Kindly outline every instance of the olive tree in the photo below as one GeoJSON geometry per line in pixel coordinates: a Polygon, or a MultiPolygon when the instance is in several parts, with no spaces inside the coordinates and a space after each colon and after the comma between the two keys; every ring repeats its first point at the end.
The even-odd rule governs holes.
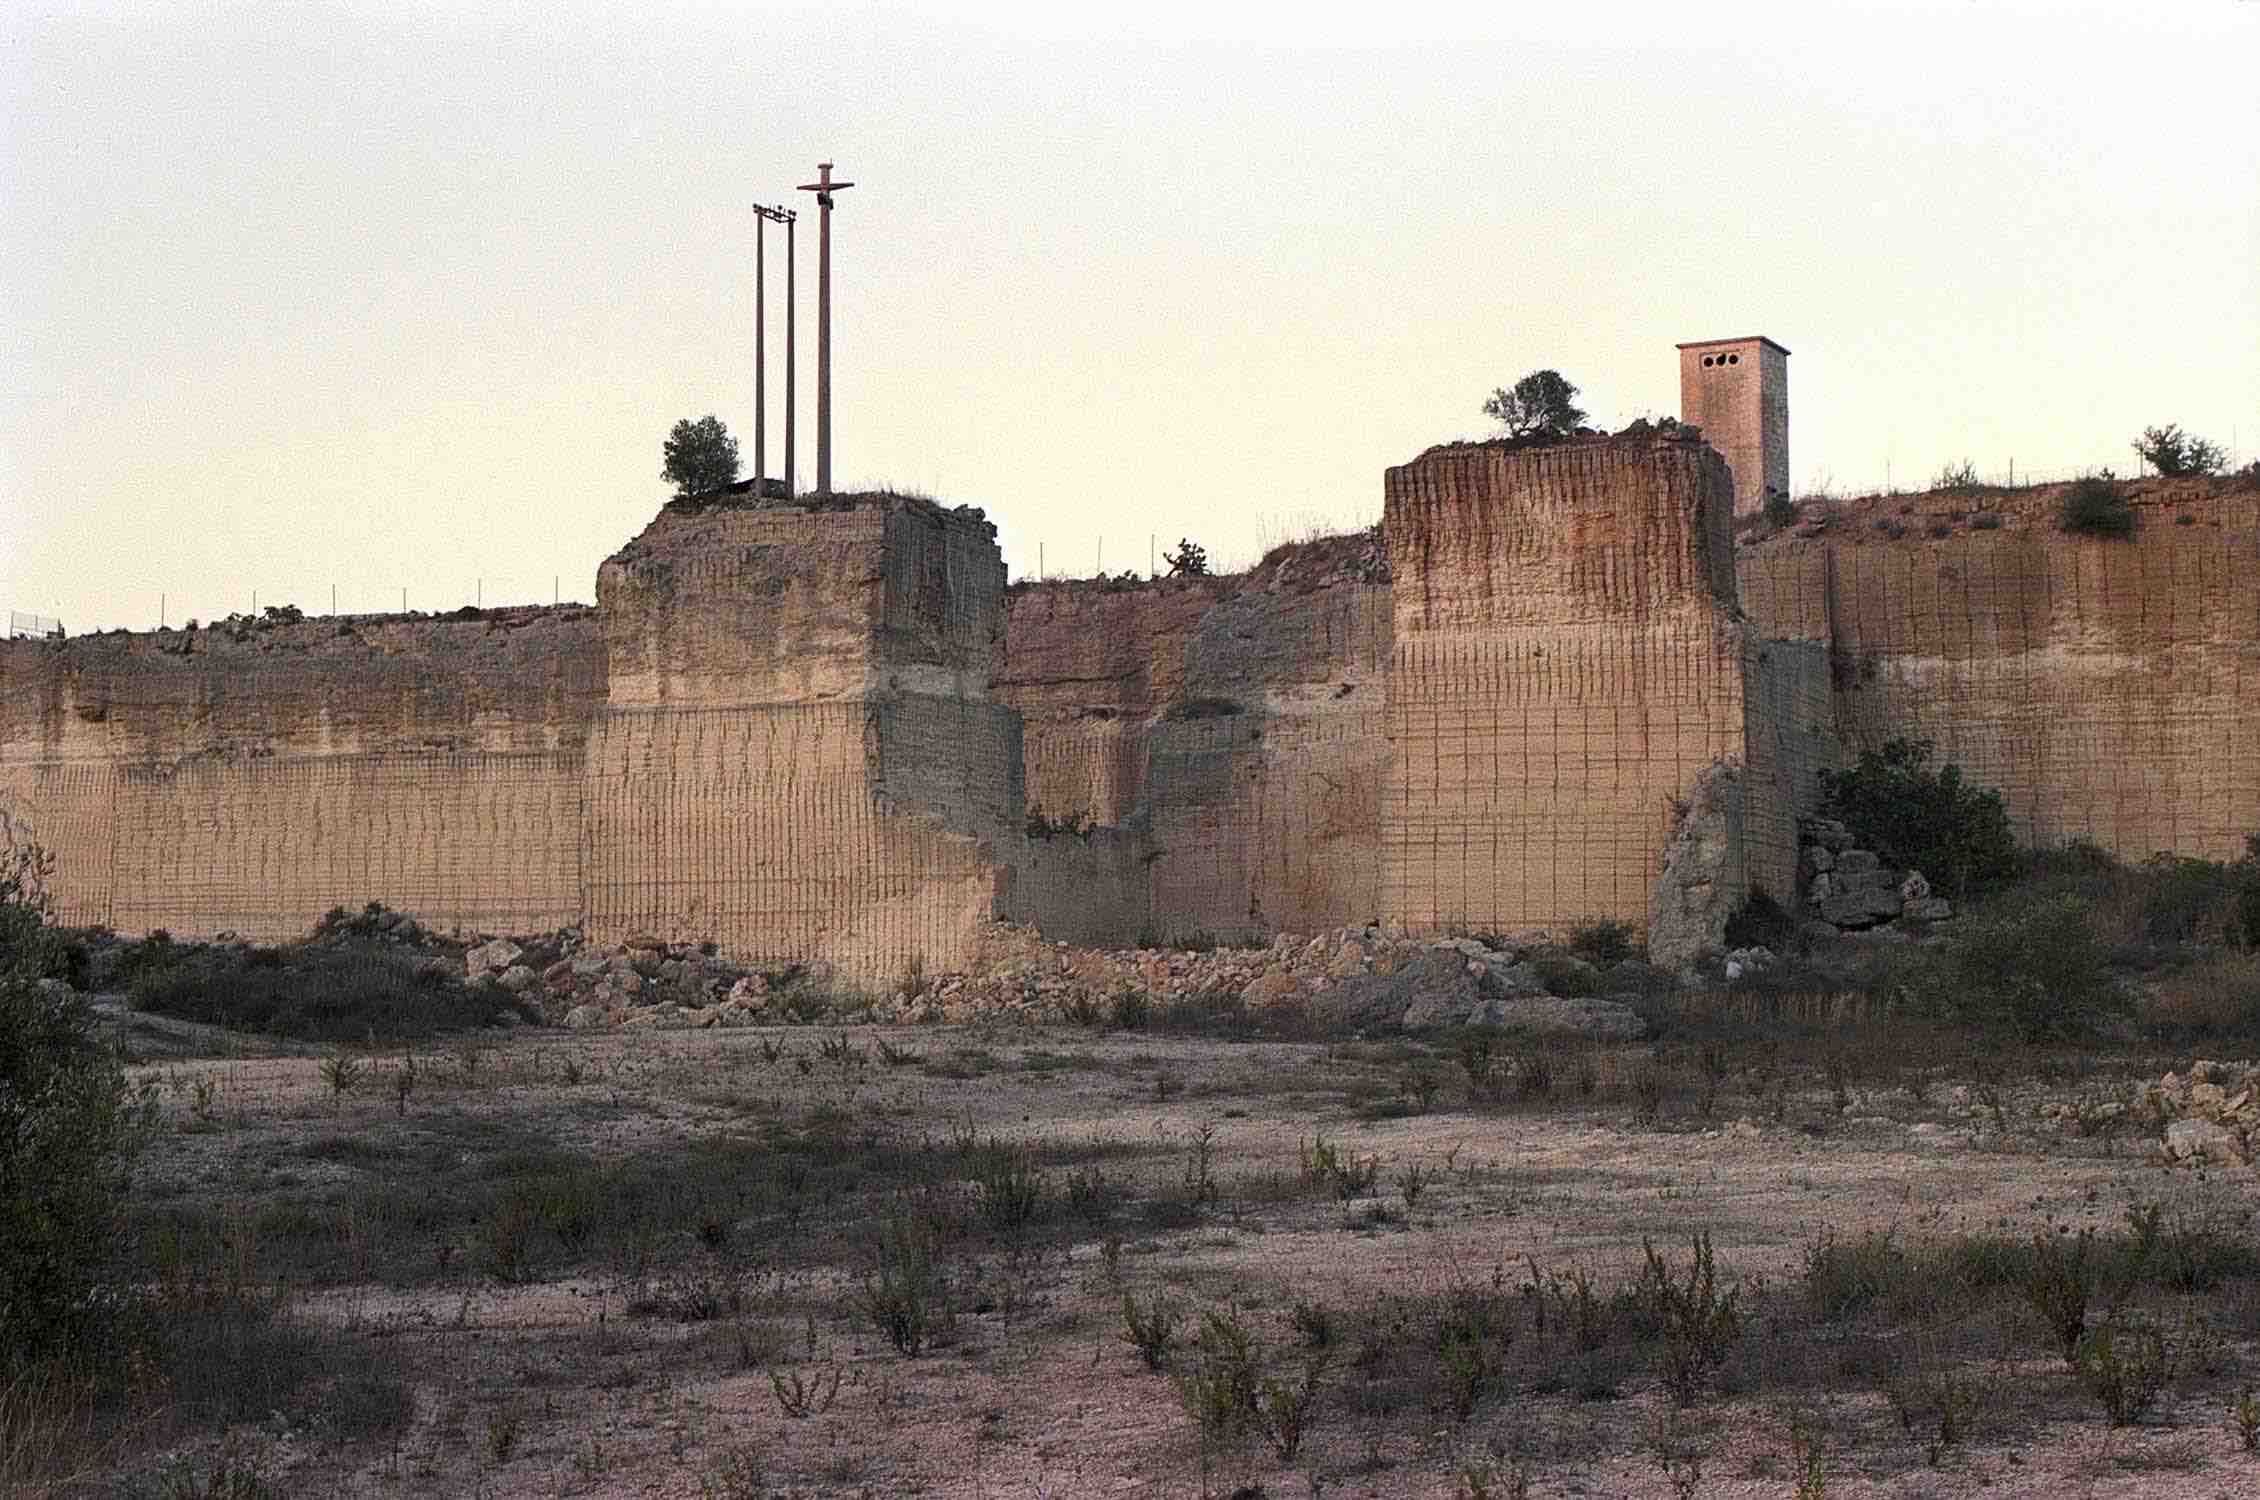
{"type": "Polygon", "coordinates": [[[738,444],[716,416],[709,414],[701,418],[678,420],[663,444],[663,477],[674,484],[678,498],[687,498],[716,491],[736,481],[740,465],[738,444]]]}

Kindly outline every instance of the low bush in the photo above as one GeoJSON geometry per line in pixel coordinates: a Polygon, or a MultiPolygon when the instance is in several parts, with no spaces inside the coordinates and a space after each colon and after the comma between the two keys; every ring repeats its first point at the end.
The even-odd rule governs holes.
{"type": "Polygon", "coordinates": [[[1718,1278],[1709,1234],[1698,1230],[1693,1239],[1690,1259],[1684,1279],[1675,1277],[1662,1254],[1643,1239],[1645,1263],[1639,1289],[1647,1317],[1661,1338],[1663,1382],[1680,1405],[1690,1404],[1742,1338],[1741,1286],[1722,1286],[1718,1278]]]}
{"type": "Polygon", "coordinates": [[[914,1358],[955,1321],[948,1300],[947,1277],[941,1262],[937,1229],[929,1216],[913,1207],[899,1210],[879,1227],[875,1266],[866,1274],[861,1288],[860,1307],[874,1327],[903,1355],[914,1358]]]}
{"type": "Polygon", "coordinates": [[[2107,479],[2091,477],[2078,481],[2067,489],[2059,503],[2058,521],[2060,529],[2069,534],[2120,540],[2131,538],[2136,528],[2134,512],[2116,483],[2107,479]]]}
{"type": "Polygon", "coordinates": [[[2074,1040],[2092,1036],[2112,1021],[2131,1018],[2134,1004],[2109,970],[2110,955],[2096,933],[2092,907],[2076,896],[2060,895],[2023,900],[1971,920],[1955,941],[1915,973],[1910,986],[1916,1001],[1933,1014],[1990,1032],[2011,1032],[2028,1043],[2074,1040]]]}
{"type": "Polygon", "coordinates": [[[498,990],[461,984],[444,960],[374,945],[275,948],[166,945],[165,956],[146,955],[137,960],[127,994],[136,1008],[182,1020],[317,1042],[397,1041],[480,1027],[515,1009],[512,999],[498,990]]]}

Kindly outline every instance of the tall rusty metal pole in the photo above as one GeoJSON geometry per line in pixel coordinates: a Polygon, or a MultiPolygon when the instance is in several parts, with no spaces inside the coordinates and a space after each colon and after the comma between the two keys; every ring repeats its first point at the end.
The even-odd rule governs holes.
{"type": "Polygon", "coordinates": [[[785,414],[784,454],[783,458],[785,495],[789,501],[796,493],[795,443],[796,417],[795,375],[797,364],[795,341],[797,324],[794,295],[794,221],[797,216],[788,214],[786,222],[787,236],[785,414]]]}
{"type": "Polygon", "coordinates": [[[756,412],[754,428],[755,464],[754,496],[757,503],[766,498],[765,299],[765,232],[769,213],[762,205],[754,204],[757,217],[756,294],[756,412]]]}
{"type": "Polygon", "coordinates": [[[817,423],[818,459],[817,492],[822,496],[831,494],[830,445],[830,292],[829,274],[830,216],[835,191],[855,186],[852,182],[834,182],[831,176],[833,163],[823,161],[819,166],[819,179],[817,183],[799,185],[798,190],[815,192],[820,211],[819,323],[817,423]]]}
{"type": "MultiPolygon", "coordinates": [[[[756,378],[755,461],[755,494],[757,502],[767,498],[766,452],[765,257],[765,229],[768,222],[781,222],[787,226],[789,236],[793,215],[791,211],[755,203],[753,207],[757,215],[756,378]]],[[[791,465],[790,414],[791,391],[789,367],[790,353],[790,330],[788,324],[787,445],[786,473],[788,477],[786,487],[789,493],[791,465]]],[[[791,314],[788,294],[788,320],[791,314]]]]}

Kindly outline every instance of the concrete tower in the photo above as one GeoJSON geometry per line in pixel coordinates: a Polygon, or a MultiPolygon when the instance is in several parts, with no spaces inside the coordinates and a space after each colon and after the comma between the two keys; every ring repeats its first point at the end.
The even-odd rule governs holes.
{"type": "Polygon", "coordinates": [[[1707,439],[1727,460],[1734,479],[1734,514],[1738,517],[1759,512],[1771,495],[1789,496],[1787,361],[1790,351],[1767,337],[1752,337],[1680,343],[1681,420],[1701,426],[1707,439]]]}

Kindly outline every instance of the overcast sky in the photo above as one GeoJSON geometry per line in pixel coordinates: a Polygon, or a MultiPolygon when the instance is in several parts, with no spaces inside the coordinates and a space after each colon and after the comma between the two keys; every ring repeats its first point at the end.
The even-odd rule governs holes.
{"type": "MultiPolygon", "coordinates": [[[[664,501],[659,444],[676,418],[717,412],[753,457],[753,200],[800,199],[801,478],[813,480],[815,222],[803,183],[826,158],[855,183],[835,214],[835,482],[906,487],[990,511],[1014,573],[1132,567],[1184,534],[1238,564],[1277,539],[1374,520],[1384,471],[1436,441],[1484,434],[1484,395],[1536,367],[1561,368],[1601,423],[1677,411],[1676,341],[1764,333],[1789,347],[1795,487],[1925,483],[1946,462],[2047,471],[2136,466],[2128,442],[2144,424],[2177,421],[2252,458],[2260,449],[2260,4],[2239,0],[1617,5],[1086,6],[321,3],[133,6],[0,3],[0,606],[60,616],[72,630],[220,615],[252,604],[424,609],[593,595],[594,569],[664,501]]],[[[781,363],[771,377],[770,472],[781,467],[781,363]]],[[[781,358],[781,257],[773,256],[772,359],[781,358]]]]}

